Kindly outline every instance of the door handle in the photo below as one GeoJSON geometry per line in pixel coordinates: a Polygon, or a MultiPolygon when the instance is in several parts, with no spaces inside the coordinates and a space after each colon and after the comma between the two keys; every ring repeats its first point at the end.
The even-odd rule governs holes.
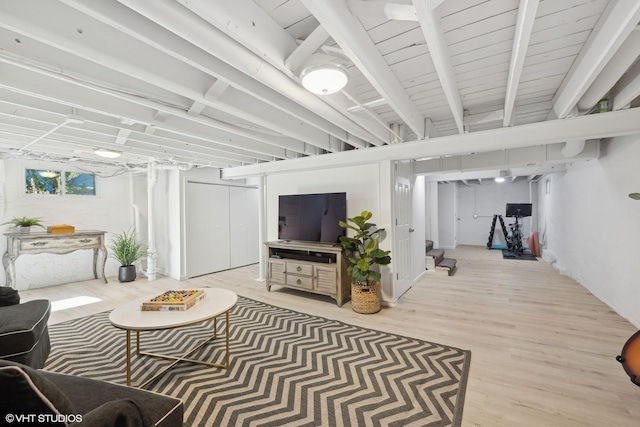
{"type": "Polygon", "coordinates": [[[416,230],[413,228],[409,228],[408,232],[409,230],[409,232],[413,232],[416,230]]]}

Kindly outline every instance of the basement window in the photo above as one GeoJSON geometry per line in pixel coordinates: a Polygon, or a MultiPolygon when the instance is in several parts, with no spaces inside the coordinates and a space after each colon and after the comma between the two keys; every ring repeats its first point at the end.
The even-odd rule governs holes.
{"type": "Polygon", "coordinates": [[[77,172],[58,170],[32,169],[25,169],[25,194],[64,195],[74,196],[75,195],[83,195],[96,196],[95,175],[91,173],[77,172]]]}

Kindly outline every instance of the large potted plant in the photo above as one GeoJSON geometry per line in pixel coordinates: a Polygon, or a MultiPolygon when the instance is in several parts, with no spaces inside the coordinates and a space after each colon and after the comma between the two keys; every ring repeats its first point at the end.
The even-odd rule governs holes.
{"type": "Polygon", "coordinates": [[[347,223],[339,221],[340,227],[353,230],[356,234],[352,237],[340,236],[340,242],[350,263],[347,272],[352,279],[351,292],[352,309],[359,313],[371,314],[379,311],[381,296],[380,282],[381,274],[377,269],[377,265],[388,265],[392,259],[389,255],[390,251],[381,250],[378,246],[378,236],[385,229],[377,229],[376,224],[368,222],[372,217],[372,212],[364,211],[359,215],[352,218],[347,218],[347,223]]]}
{"type": "Polygon", "coordinates": [[[138,241],[135,235],[135,229],[128,231],[123,231],[112,238],[112,243],[110,247],[113,255],[120,263],[118,279],[121,282],[130,282],[136,280],[136,268],[133,264],[137,260],[147,256],[148,253],[145,245],[138,241]]]}
{"type": "Polygon", "coordinates": [[[28,217],[15,217],[11,220],[0,225],[12,224],[12,227],[18,227],[21,233],[30,233],[31,227],[35,226],[40,227],[44,229],[45,228],[42,224],[42,219],[38,217],[28,217]]]}

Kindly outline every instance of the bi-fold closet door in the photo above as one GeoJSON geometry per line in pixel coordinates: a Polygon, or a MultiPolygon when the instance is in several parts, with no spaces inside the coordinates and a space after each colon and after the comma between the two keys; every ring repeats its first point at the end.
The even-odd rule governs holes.
{"type": "Polygon", "coordinates": [[[230,186],[187,181],[185,202],[186,220],[185,228],[186,236],[186,269],[187,277],[193,277],[242,266],[258,262],[259,253],[258,224],[258,190],[254,188],[230,186]]]}

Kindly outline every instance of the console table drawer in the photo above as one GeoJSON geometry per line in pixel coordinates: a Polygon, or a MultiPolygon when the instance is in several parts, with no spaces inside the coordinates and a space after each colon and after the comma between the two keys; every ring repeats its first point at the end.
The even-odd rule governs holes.
{"type": "Polygon", "coordinates": [[[313,278],[311,277],[299,276],[291,274],[286,274],[286,285],[309,290],[313,289],[313,278]]]}
{"type": "Polygon", "coordinates": [[[62,237],[58,239],[54,238],[32,239],[25,239],[20,241],[20,250],[23,252],[34,250],[49,249],[59,249],[76,248],[76,249],[97,247],[100,246],[101,238],[98,236],[81,236],[77,237],[62,237]]]}
{"type": "Polygon", "coordinates": [[[287,273],[292,273],[300,275],[311,276],[313,275],[313,265],[309,264],[305,264],[293,262],[287,262],[287,273]]]}

